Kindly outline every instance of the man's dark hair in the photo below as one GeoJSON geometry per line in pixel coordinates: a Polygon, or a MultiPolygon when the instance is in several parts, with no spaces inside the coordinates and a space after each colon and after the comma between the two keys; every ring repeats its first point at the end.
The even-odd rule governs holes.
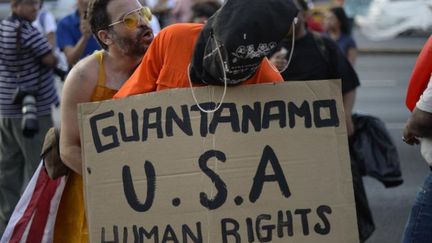
{"type": "Polygon", "coordinates": [[[343,8],[341,7],[334,7],[329,10],[336,16],[340,24],[341,32],[344,34],[350,34],[351,31],[350,26],[349,20],[343,8]]]}
{"type": "Polygon", "coordinates": [[[191,9],[192,9],[192,20],[196,18],[202,17],[209,18],[221,7],[220,3],[216,1],[206,1],[202,2],[199,2],[194,4],[191,9]]]}
{"type": "Polygon", "coordinates": [[[109,24],[111,23],[111,20],[108,14],[107,10],[107,6],[110,1],[111,0],[91,0],[88,6],[87,15],[92,32],[100,45],[103,49],[107,50],[108,46],[101,41],[97,35],[97,32],[101,30],[107,29],[109,24]]]}

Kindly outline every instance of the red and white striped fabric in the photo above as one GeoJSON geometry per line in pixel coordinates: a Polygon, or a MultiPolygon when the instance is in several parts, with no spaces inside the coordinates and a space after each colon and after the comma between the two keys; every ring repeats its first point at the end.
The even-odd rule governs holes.
{"type": "Polygon", "coordinates": [[[55,221],[58,207],[67,179],[66,175],[53,181],[49,178],[43,165],[43,161],[42,160],[39,166],[28,185],[17,205],[12,215],[4,233],[0,241],[0,243],[49,243],[53,242],[53,237],[55,221]]]}

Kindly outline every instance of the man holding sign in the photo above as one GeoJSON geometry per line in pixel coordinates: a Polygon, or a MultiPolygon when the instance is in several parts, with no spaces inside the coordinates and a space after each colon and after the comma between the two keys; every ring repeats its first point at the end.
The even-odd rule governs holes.
{"type": "Polygon", "coordinates": [[[106,100],[111,98],[129,77],[141,60],[153,38],[152,31],[149,24],[151,13],[136,0],[91,0],[88,13],[91,29],[97,40],[104,50],[96,52],[77,63],[70,72],[65,82],[61,104],[61,125],[60,148],[61,157],[64,162],[71,170],[59,207],[54,238],[55,242],[87,242],[88,238],[87,225],[84,213],[83,188],[81,165],[82,164],[80,138],[78,130],[77,104],[85,102],[106,100]]]}
{"type": "Polygon", "coordinates": [[[236,85],[281,82],[281,76],[266,58],[288,31],[298,11],[294,4],[287,0],[227,0],[223,6],[205,25],[189,24],[172,25],[161,31],[150,46],[141,64],[114,97],[118,98],[157,91],[161,92],[80,106],[81,133],[85,165],[86,201],[91,241],[98,242],[302,242],[358,242],[355,221],[354,203],[346,140],[346,130],[339,86],[337,82],[318,82],[272,85],[236,85]],[[198,100],[195,92],[201,95],[206,91],[211,95],[211,100],[198,100]],[[170,89],[209,85],[199,89],[170,89]],[[222,98],[214,102],[213,96],[222,98]]]}

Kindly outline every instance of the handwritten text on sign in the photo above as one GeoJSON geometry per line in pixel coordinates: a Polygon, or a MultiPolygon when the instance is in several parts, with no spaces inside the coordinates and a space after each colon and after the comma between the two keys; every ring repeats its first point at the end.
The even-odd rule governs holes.
{"type": "MultiPolygon", "coordinates": [[[[291,101],[281,100],[255,101],[251,103],[225,102],[218,111],[210,115],[199,110],[197,105],[190,104],[147,106],[143,108],[135,107],[129,109],[106,109],[87,116],[89,131],[88,141],[91,141],[94,159],[105,154],[109,157],[130,146],[136,148],[141,144],[143,152],[129,158],[118,158],[111,179],[120,182],[114,186],[121,189],[116,196],[124,205],[121,210],[131,215],[130,220],[101,220],[97,227],[91,229],[99,242],[207,242],[210,236],[212,242],[275,242],[311,236],[328,236],[340,227],[335,222],[338,218],[337,211],[328,200],[299,203],[297,199],[313,193],[299,188],[297,170],[286,165],[290,163],[281,133],[298,135],[298,130],[329,130],[340,129],[341,122],[337,100],[329,98],[291,101]],[[189,172],[172,175],[173,169],[167,173],[165,167],[178,161],[187,161],[191,169],[180,168],[189,172]],[[237,141],[230,145],[229,135],[235,141],[236,134],[254,137],[257,141],[249,140],[250,144],[241,145],[237,141]],[[181,151],[179,156],[171,150],[176,147],[192,146],[191,151],[181,151]],[[152,151],[152,144],[163,145],[171,152],[152,151]],[[205,139],[196,149],[193,141],[187,141],[187,137],[205,139]],[[223,137],[223,143],[207,145],[206,141],[223,137]],[[245,156],[243,146],[252,148],[254,156],[245,156]],[[189,182],[179,182],[181,177],[190,172],[189,182]],[[182,145],[176,145],[178,136],[182,138],[182,145]],[[167,159],[168,153],[173,153],[172,159],[167,159]],[[217,217],[207,217],[212,211],[217,217]],[[177,189],[180,195],[171,196],[177,189]]],[[[96,173],[95,164],[86,164],[89,178],[96,173]]],[[[199,104],[206,109],[213,109],[217,104],[210,102],[199,104]]],[[[136,153],[129,148],[127,154],[136,153]]]]}

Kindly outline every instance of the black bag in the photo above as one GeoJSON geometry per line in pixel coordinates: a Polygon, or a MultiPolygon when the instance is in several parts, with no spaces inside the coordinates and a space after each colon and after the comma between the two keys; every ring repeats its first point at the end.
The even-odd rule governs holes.
{"type": "Polygon", "coordinates": [[[361,243],[365,242],[373,233],[375,230],[375,226],[371,210],[368,201],[367,195],[365,190],[362,176],[359,168],[358,163],[353,157],[351,150],[350,152],[351,162],[351,166],[353,185],[354,196],[356,209],[357,222],[359,235],[361,243]]]}
{"type": "Polygon", "coordinates": [[[403,183],[401,173],[399,156],[395,145],[390,135],[385,126],[384,122],[378,118],[370,115],[353,114],[352,118],[356,131],[350,143],[351,154],[358,165],[362,175],[370,176],[380,181],[386,187],[394,187],[403,183]]]}

